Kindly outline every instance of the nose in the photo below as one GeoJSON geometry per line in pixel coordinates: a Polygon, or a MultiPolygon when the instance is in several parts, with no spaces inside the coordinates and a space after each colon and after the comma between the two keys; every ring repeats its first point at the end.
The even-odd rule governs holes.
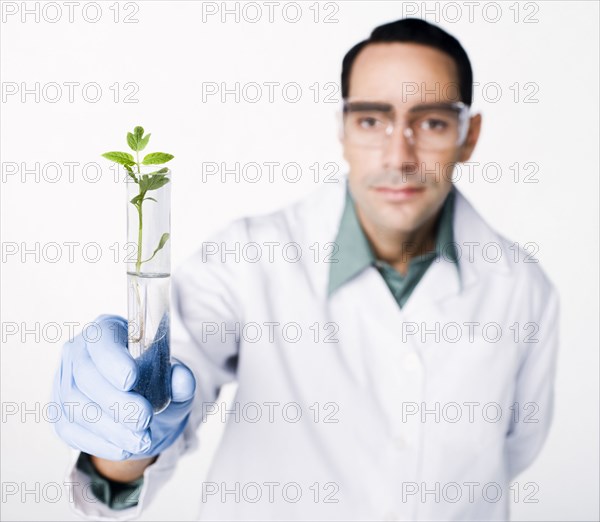
{"type": "Polygon", "coordinates": [[[404,134],[404,129],[398,125],[393,128],[392,134],[388,135],[383,145],[383,167],[386,169],[411,172],[417,164],[417,158],[414,149],[404,134]]]}

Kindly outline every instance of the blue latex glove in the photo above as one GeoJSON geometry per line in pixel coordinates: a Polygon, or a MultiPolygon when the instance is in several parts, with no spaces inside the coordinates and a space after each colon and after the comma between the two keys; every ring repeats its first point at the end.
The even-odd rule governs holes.
{"type": "Polygon", "coordinates": [[[95,320],[100,333],[97,341],[87,340],[80,334],[63,346],[61,362],[55,377],[52,393],[53,399],[62,409],[62,415],[54,425],[57,435],[70,446],[97,457],[115,461],[146,458],[157,455],[171,445],[184,429],[192,407],[196,383],[192,371],[185,365],[173,357],[171,368],[171,386],[172,400],[168,407],[158,414],[153,414],[151,403],[138,393],[132,391],[138,380],[138,366],[127,349],[127,321],[119,316],[103,314],[95,320]]]}

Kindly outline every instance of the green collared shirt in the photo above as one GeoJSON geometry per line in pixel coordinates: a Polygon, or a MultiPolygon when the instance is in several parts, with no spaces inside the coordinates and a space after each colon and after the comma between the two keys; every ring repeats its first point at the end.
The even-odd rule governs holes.
{"type": "Polygon", "coordinates": [[[122,483],[113,481],[99,474],[92,463],[88,454],[81,452],[77,461],[76,467],[90,478],[90,487],[92,492],[95,497],[110,508],[116,510],[121,510],[137,506],[144,481],[143,476],[136,480],[128,483],[122,483]]]}
{"type": "Polygon", "coordinates": [[[458,271],[458,258],[456,244],[454,240],[453,227],[454,205],[456,194],[456,190],[453,185],[440,211],[438,220],[436,224],[436,244],[434,250],[416,256],[409,261],[407,274],[403,276],[387,262],[377,259],[369,242],[361,226],[357,215],[353,198],[346,179],[346,197],[345,206],[335,242],[339,248],[335,257],[338,262],[331,263],[329,276],[328,295],[330,295],[341,286],[372,264],[376,267],[386,283],[399,306],[403,307],[413,291],[433,261],[437,258],[443,256],[454,263],[458,271]]]}

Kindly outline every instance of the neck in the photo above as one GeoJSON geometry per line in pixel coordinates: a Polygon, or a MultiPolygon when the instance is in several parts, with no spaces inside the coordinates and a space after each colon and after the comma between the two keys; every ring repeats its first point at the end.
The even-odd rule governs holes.
{"type": "Polygon", "coordinates": [[[416,230],[407,232],[376,226],[365,217],[357,204],[356,206],[357,216],[370,243],[376,258],[385,261],[403,275],[407,273],[410,260],[415,257],[434,250],[436,237],[437,225],[441,210],[416,230]]]}

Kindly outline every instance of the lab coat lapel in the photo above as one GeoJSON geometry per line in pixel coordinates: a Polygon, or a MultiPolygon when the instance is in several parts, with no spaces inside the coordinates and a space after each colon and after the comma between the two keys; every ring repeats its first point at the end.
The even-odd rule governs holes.
{"type": "Polygon", "coordinates": [[[460,297],[475,287],[481,282],[482,272],[487,269],[492,270],[507,271],[508,267],[506,256],[502,256],[496,263],[487,262],[482,255],[482,249],[491,242],[501,246],[502,240],[496,232],[487,224],[483,218],[474,208],[462,192],[457,189],[453,222],[454,240],[459,251],[458,269],[450,260],[443,256],[435,260],[424,275],[405,305],[403,311],[411,316],[413,313],[426,314],[433,318],[443,310],[450,310],[455,306],[459,306],[460,297]]]}
{"type": "Polygon", "coordinates": [[[437,304],[445,299],[458,295],[460,291],[460,284],[456,267],[451,261],[444,258],[438,258],[429,267],[403,307],[404,312],[409,315],[413,312],[428,306],[437,304]]]}

